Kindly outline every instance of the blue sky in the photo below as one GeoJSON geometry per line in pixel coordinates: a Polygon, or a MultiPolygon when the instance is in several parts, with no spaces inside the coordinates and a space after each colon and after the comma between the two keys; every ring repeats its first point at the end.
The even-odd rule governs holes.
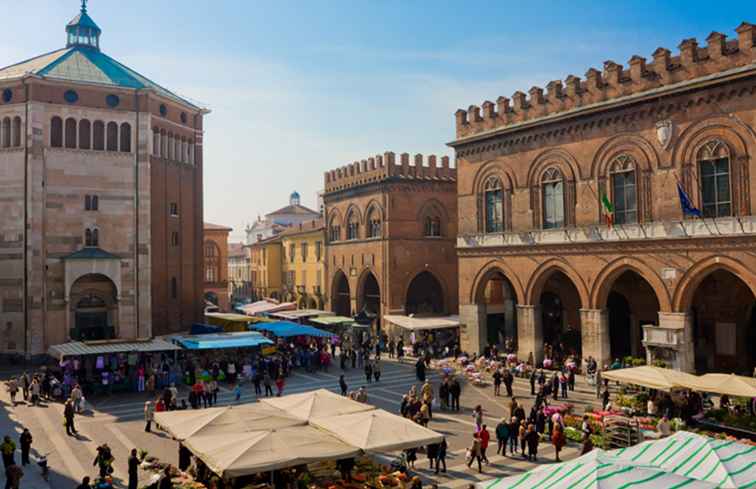
{"type": "MultiPolygon", "coordinates": [[[[453,139],[455,109],[476,104],[574,74],[578,76],[610,59],[625,65],[634,53],[647,57],[660,45],[675,51],[682,38],[696,37],[701,45],[712,30],[734,37],[740,21],[756,22],[756,1],[734,0],[721,5],[702,1],[656,2],[628,2],[380,1],[268,1],[90,0],[88,11],[103,30],[102,50],[164,86],[213,109],[206,120],[205,153],[205,219],[234,227],[233,237],[241,239],[245,224],[285,204],[292,189],[300,191],[305,205],[315,207],[324,171],[386,151],[453,155],[445,143],[453,139]]],[[[65,23],[78,12],[78,0],[35,0],[28,2],[0,0],[5,16],[0,54],[2,66],[63,46],[65,23]]]]}

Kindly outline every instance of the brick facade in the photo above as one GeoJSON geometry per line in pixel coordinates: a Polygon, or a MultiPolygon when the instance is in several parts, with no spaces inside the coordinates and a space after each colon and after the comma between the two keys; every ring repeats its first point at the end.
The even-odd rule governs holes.
{"type": "Polygon", "coordinates": [[[229,312],[229,294],[228,290],[229,276],[228,260],[229,254],[228,237],[233,228],[208,223],[204,223],[203,247],[204,259],[204,294],[205,300],[218,306],[220,312],[229,312]]]}
{"type": "Polygon", "coordinates": [[[527,97],[522,92],[490,102],[457,111],[457,140],[450,144],[457,150],[458,178],[460,300],[464,347],[472,353],[505,337],[516,337],[520,357],[544,358],[544,343],[566,343],[565,348],[606,361],[625,354],[657,358],[685,370],[752,370],[756,340],[754,302],[756,291],[756,216],[756,179],[749,178],[756,170],[756,51],[753,25],[743,23],[737,30],[739,39],[728,42],[722,34],[712,33],[705,48],[685,39],[677,56],[662,48],[655,50],[653,63],[634,55],[628,69],[608,61],[602,71],[589,69],[585,82],[574,76],[550,83],[546,93],[534,86],[527,97]],[[695,207],[718,216],[700,219],[683,216],[677,187],[678,181],[695,207]],[[710,170],[715,164],[725,172],[720,178],[719,208],[710,206],[710,170]],[[603,194],[614,204],[615,226],[606,226],[602,209],[603,194]],[[503,218],[491,225],[497,208],[503,210],[503,218]],[[633,185],[619,187],[620,175],[633,185]],[[556,201],[564,210],[551,213],[556,201]]]}
{"type": "Polygon", "coordinates": [[[366,310],[381,317],[386,314],[405,314],[408,307],[418,314],[455,314],[457,310],[457,266],[454,247],[457,231],[456,170],[449,167],[449,158],[415,156],[412,165],[408,154],[402,154],[398,163],[392,152],[325,173],[324,201],[326,221],[326,307],[339,314],[349,316],[366,310]]]}

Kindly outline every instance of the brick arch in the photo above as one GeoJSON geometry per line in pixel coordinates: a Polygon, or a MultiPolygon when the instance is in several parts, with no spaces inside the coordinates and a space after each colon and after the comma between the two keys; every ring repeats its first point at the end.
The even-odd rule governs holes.
{"type": "Polygon", "coordinates": [[[362,294],[365,281],[369,275],[373,275],[378,285],[379,292],[382,297],[381,283],[379,279],[379,273],[373,268],[367,265],[360,274],[357,279],[356,286],[356,297],[360,297],[362,294]]]}
{"type": "Polygon", "coordinates": [[[384,210],[381,204],[375,199],[371,199],[365,209],[364,215],[366,220],[367,220],[372,211],[377,210],[381,220],[381,222],[385,222],[385,215],[384,210]]]}
{"type": "Polygon", "coordinates": [[[709,274],[717,270],[725,270],[731,273],[740,279],[751,291],[756,299],[756,275],[745,265],[738,260],[729,257],[716,255],[705,259],[698,262],[685,273],[679,282],[675,291],[672,303],[673,311],[680,312],[684,312],[688,310],[694,295],[698,287],[709,274]]]}
{"type": "Polygon", "coordinates": [[[551,274],[557,271],[561,271],[570,279],[578,293],[582,308],[586,308],[590,302],[590,297],[587,286],[579,273],[567,263],[558,259],[554,258],[543,263],[532,273],[526,289],[525,300],[525,304],[532,305],[537,305],[544,286],[551,274]]]}
{"type": "Polygon", "coordinates": [[[672,151],[672,164],[679,166],[692,163],[701,147],[711,139],[720,139],[728,145],[734,156],[745,156],[749,154],[749,149],[756,141],[756,131],[734,119],[723,116],[717,116],[700,119],[686,128],[675,141],[672,151]]]}
{"type": "Polygon", "coordinates": [[[449,289],[448,285],[441,274],[435,272],[432,267],[424,266],[420,266],[405,275],[409,278],[405,282],[403,288],[403,294],[402,296],[403,306],[405,306],[410,287],[415,278],[417,278],[421,273],[426,272],[430,273],[437,281],[441,286],[443,297],[443,303],[445,311],[449,311],[450,302],[449,289]]]}
{"type": "Polygon", "coordinates": [[[356,204],[350,204],[347,208],[346,212],[344,214],[344,218],[343,225],[345,229],[348,223],[349,216],[354,213],[356,215],[358,223],[359,223],[361,227],[364,223],[363,216],[359,208],[356,204]]]}
{"type": "Polygon", "coordinates": [[[618,156],[622,154],[628,154],[634,157],[640,171],[649,171],[658,169],[660,166],[660,162],[658,154],[651,143],[639,136],[634,134],[620,134],[610,138],[603,143],[596,152],[591,165],[590,178],[606,177],[610,163],[618,156]]]}
{"type": "Polygon", "coordinates": [[[339,209],[335,208],[329,212],[327,223],[328,228],[333,224],[338,224],[339,226],[343,225],[344,217],[339,209]]]}
{"type": "Polygon", "coordinates": [[[547,150],[539,154],[533,161],[528,172],[527,185],[531,188],[540,184],[542,174],[549,168],[556,167],[560,169],[566,181],[575,181],[582,176],[580,172],[580,167],[576,158],[569,152],[561,148],[547,150]]]}
{"type": "Polygon", "coordinates": [[[475,277],[469,295],[470,304],[474,304],[478,302],[479,295],[482,291],[482,287],[494,273],[501,273],[508,280],[512,287],[518,304],[526,304],[525,299],[525,291],[519,279],[519,275],[514,272],[504,261],[498,260],[492,260],[482,266],[475,277]]]}
{"type": "Polygon", "coordinates": [[[492,160],[482,165],[477,171],[473,180],[472,194],[477,194],[481,193],[484,187],[486,180],[491,176],[498,176],[501,180],[504,189],[512,190],[516,187],[520,186],[517,181],[515,173],[506,165],[500,161],[492,160]]]}
{"type": "Polygon", "coordinates": [[[621,257],[607,264],[599,273],[593,282],[593,285],[590,296],[590,308],[595,309],[603,309],[606,307],[607,299],[616,279],[623,273],[627,271],[633,271],[643,278],[649,285],[655,293],[661,312],[671,312],[671,301],[669,292],[663,281],[653,269],[638,259],[629,257],[621,257]]]}

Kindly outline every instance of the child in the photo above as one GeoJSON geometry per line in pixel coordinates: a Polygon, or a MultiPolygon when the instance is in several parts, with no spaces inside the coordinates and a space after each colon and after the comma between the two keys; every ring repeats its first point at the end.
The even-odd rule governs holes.
{"type": "Polygon", "coordinates": [[[241,396],[241,388],[239,383],[237,383],[234,388],[235,399],[237,403],[240,402],[241,396]]]}

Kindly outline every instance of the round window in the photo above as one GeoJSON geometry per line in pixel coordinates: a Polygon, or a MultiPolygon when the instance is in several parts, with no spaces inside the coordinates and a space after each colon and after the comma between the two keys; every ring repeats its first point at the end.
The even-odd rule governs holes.
{"type": "Polygon", "coordinates": [[[120,103],[120,99],[117,95],[111,94],[106,97],[106,102],[108,106],[113,108],[117,107],[120,103]]]}
{"type": "Polygon", "coordinates": [[[159,108],[160,115],[164,117],[167,115],[167,107],[163,104],[161,104],[159,108]]]}
{"type": "Polygon", "coordinates": [[[64,97],[65,101],[72,104],[77,102],[79,98],[79,97],[76,91],[72,90],[69,90],[64,93],[64,97]]]}
{"type": "Polygon", "coordinates": [[[8,103],[12,100],[13,96],[13,93],[11,89],[7,88],[3,90],[2,95],[2,99],[4,103],[8,103]]]}

